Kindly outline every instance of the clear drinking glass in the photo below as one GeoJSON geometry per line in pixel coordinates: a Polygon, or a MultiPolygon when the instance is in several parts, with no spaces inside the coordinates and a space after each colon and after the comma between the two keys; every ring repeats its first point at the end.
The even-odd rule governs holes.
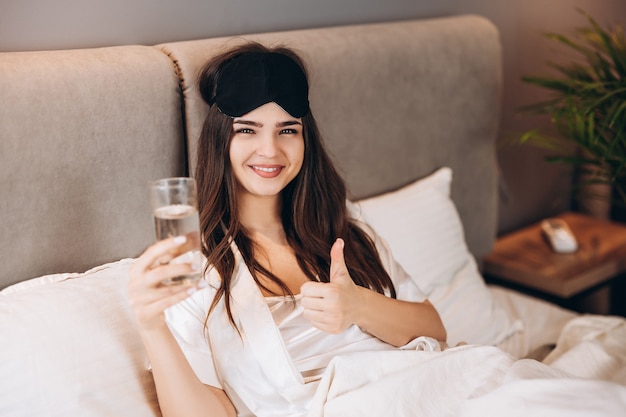
{"type": "Polygon", "coordinates": [[[150,195],[155,224],[156,238],[160,240],[183,235],[187,237],[187,242],[181,246],[182,253],[175,253],[173,259],[169,262],[188,263],[194,267],[195,272],[165,280],[163,284],[168,285],[198,281],[202,274],[202,256],[200,251],[198,202],[196,182],[193,178],[183,177],[161,179],[153,182],[150,187],[150,195]]]}

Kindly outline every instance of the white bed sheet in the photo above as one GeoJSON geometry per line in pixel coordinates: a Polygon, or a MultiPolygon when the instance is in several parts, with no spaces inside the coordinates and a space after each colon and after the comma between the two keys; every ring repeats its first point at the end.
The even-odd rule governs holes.
{"type": "Polygon", "coordinates": [[[564,326],[572,319],[580,315],[575,312],[562,308],[554,304],[500,286],[488,285],[489,289],[496,304],[505,310],[512,322],[517,321],[522,322],[522,329],[496,346],[515,357],[520,358],[542,356],[541,352],[546,346],[555,345],[564,326]]]}
{"type": "MultiPolygon", "coordinates": [[[[519,359],[494,346],[465,345],[449,348],[442,352],[408,351],[361,352],[357,354],[336,357],[329,365],[320,384],[308,417],[378,417],[384,415],[399,417],[481,417],[494,415],[559,417],[564,416],[599,417],[624,417],[626,409],[626,318],[613,316],[579,315],[569,313],[571,317],[560,331],[556,341],[556,347],[542,362],[532,359],[519,359]]],[[[523,299],[521,308],[532,307],[565,319],[565,314],[533,300],[523,299]]],[[[516,347],[539,342],[529,337],[521,337],[516,347]]],[[[516,294],[498,295],[508,301],[515,300],[516,294]]],[[[557,327],[551,327],[551,335],[557,327]]]]}

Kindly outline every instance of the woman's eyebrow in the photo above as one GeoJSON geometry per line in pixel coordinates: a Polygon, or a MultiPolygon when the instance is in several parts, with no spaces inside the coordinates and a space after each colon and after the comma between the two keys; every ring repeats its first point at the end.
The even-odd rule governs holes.
{"type": "Polygon", "coordinates": [[[241,119],[235,119],[233,122],[233,124],[241,124],[248,125],[256,127],[261,127],[264,125],[261,123],[249,120],[241,119]]]}
{"type": "MultiPolygon", "coordinates": [[[[252,126],[257,127],[263,127],[262,123],[244,119],[234,119],[232,124],[240,124],[252,126]]],[[[287,121],[277,122],[275,127],[283,127],[295,125],[302,125],[301,121],[295,120],[289,120],[287,121]]]]}
{"type": "Polygon", "coordinates": [[[282,127],[294,125],[302,125],[302,123],[300,121],[296,120],[290,120],[288,121],[280,122],[275,125],[278,127],[282,127]]]}

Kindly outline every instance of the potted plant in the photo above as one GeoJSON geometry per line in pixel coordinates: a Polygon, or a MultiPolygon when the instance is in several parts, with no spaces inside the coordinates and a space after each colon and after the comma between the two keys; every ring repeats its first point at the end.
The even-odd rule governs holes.
{"type": "Polygon", "coordinates": [[[551,91],[550,99],[524,107],[523,112],[549,115],[555,135],[541,130],[532,130],[524,133],[518,139],[520,143],[533,145],[557,151],[557,154],[545,157],[547,161],[572,164],[582,178],[574,188],[576,199],[595,197],[587,191],[591,184],[605,184],[611,187],[612,202],[613,208],[626,207],[626,44],[622,27],[618,25],[604,29],[590,16],[582,10],[578,10],[588,20],[588,26],[578,29],[574,38],[555,33],[544,33],[545,37],[575,52],[579,59],[567,64],[548,63],[557,72],[554,76],[525,76],[521,80],[551,91]]]}

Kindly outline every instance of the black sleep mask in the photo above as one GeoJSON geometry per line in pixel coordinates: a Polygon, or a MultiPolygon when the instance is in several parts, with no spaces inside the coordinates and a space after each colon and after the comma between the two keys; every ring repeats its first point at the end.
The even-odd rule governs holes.
{"type": "Polygon", "coordinates": [[[305,74],[298,64],[285,55],[277,53],[265,53],[252,52],[239,55],[226,64],[217,79],[215,96],[210,100],[209,105],[217,104],[220,111],[229,117],[239,117],[269,102],[274,102],[295,118],[299,118],[309,113],[308,90],[308,84],[305,74]]]}

